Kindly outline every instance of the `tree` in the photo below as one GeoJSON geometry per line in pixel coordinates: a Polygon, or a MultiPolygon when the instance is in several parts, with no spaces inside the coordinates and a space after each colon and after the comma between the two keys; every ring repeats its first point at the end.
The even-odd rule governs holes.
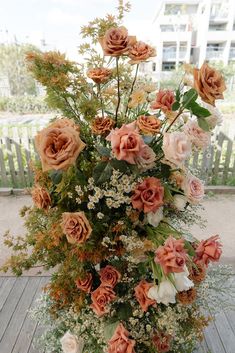
{"type": "Polygon", "coordinates": [[[36,95],[37,93],[37,88],[36,83],[32,76],[28,71],[27,66],[25,60],[26,53],[33,50],[35,51],[39,51],[36,47],[30,44],[22,44],[15,43],[11,44],[0,44],[0,76],[6,77],[9,83],[11,95],[18,96],[25,95],[23,94],[36,95]]]}

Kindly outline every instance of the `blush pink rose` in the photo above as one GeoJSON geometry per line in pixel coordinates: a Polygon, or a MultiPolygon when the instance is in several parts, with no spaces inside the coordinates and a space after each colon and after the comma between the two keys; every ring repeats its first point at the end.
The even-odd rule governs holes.
{"type": "Polygon", "coordinates": [[[155,334],[152,339],[154,345],[159,353],[166,353],[170,351],[170,346],[172,337],[171,336],[166,334],[162,332],[159,332],[155,334]]]}
{"type": "Polygon", "coordinates": [[[121,274],[112,266],[108,265],[106,267],[101,269],[99,275],[100,273],[100,279],[103,286],[108,286],[112,288],[118,283],[121,278],[121,274]]]}
{"type": "Polygon", "coordinates": [[[83,244],[89,238],[92,231],[92,229],[88,220],[84,212],[76,212],[72,213],[66,212],[62,214],[62,227],[63,231],[66,236],[69,243],[73,244],[77,243],[79,244],[83,244]]]}
{"type": "Polygon", "coordinates": [[[172,110],[172,106],[175,101],[175,99],[174,92],[169,90],[159,90],[159,91],[156,96],[156,98],[154,102],[152,102],[151,107],[153,109],[161,109],[163,112],[172,110]]]}
{"type": "Polygon", "coordinates": [[[135,344],[135,340],[130,339],[129,337],[129,333],[125,328],[121,322],[117,327],[111,339],[108,343],[108,353],[135,353],[134,348],[135,344]]]}
{"type": "Polygon", "coordinates": [[[189,139],[184,132],[175,132],[169,133],[165,133],[163,139],[163,144],[162,148],[166,159],[171,162],[177,165],[178,166],[182,165],[186,159],[190,156],[191,152],[191,143],[189,139]]]}
{"type": "Polygon", "coordinates": [[[222,244],[217,240],[219,240],[219,236],[217,235],[213,236],[206,240],[201,241],[196,249],[196,260],[201,262],[207,266],[208,266],[209,262],[215,262],[219,261],[220,258],[222,253],[222,248],[221,250],[222,244]]]}
{"type": "Polygon", "coordinates": [[[166,240],[164,245],[159,247],[156,251],[155,254],[156,255],[155,260],[156,263],[161,265],[165,274],[168,274],[173,272],[177,273],[184,272],[184,268],[186,261],[187,257],[187,253],[184,247],[184,240],[182,239],[177,239],[177,240],[171,236],[166,240]]]}
{"type": "Polygon", "coordinates": [[[153,285],[153,284],[146,282],[148,281],[143,280],[135,287],[134,292],[135,290],[135,296],[141,307],[144,312],[146,312],[147,311],[149,306],[156,304],[156,301],[152,299],[150,299],[147,295],[149,290],[153,285]]]}
{"type": "Polygon", "coordinates": [[[192,144],[196,146],[197,148],[201,148],[205,149],[210,143],[211,136],[210,132],[205,131],[201,128],[199,126],[197,122],[195,121],[189,120],[184,126],[184,132],[189,138],[192,144]]]}
{"type": "Polygon", "coordinates": [[[131,164],[135,164],[135,158],[139,155],[142,148],[145,144],[143,140],[136,127],[136,122],[130,124],[124,125],[119,129],[112,130],[110,134],[108,135],[106,139],[111,142],[112,151],[116,159],[120,160],[124,160],[131,164]]]}
{"type": "Polygon", "coordinates": [[[145,171],[151,169],[155,166],[156,156],[156,155],[152,149],[147,145],[144,145],[141,149],[138,156],[135,159],[135,161],[137,165],[140,170],[145,171]]]}
{"type": "Polygon", "coordinates": [[[82,279],[80,278],[78,278],[75,282],[76,285],[78,289],[79,289],[87,293],[90,293],[92,285],[92,275],[91,273],[87,273],[86,277],[82,279]]]}
{"type": "Polygon", "coordinates": [[[154,177],[147,177],[142,183],[138,184],[131,199],[133,207],[134,208],[139,210],[140,211],[144,210],[144,213],[153,212],[160,208],[163,204],[164,191],[164,187],[161,185],[161,181],[158,179],[154,177]]]}
{"type": "Polygon", "coordinates": [[[203,200],[204,194],[204,184],[200,179],[196,177],[191,174],[188,174],[184,180],[183,185],[182,183],[182,188],[189,202],[193,204],[197,204],[201,202],[203,200]]]}
{"type": "Polygon", "coordinates": [[[107,304],[108,304],[116,298],[115,292],[113,290],[110,286],[106,286],[100,285],[96,290],[92,292],[91,296],[92,302],[91,307],[98,316],[101,316],[107,313],[108,312],[107,308],[107,304]]]}

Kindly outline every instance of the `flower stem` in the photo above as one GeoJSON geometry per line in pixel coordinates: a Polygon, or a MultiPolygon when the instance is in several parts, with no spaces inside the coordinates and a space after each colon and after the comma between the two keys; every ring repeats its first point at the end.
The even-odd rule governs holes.
{"type": "Polygon", "coordinates": [[[134,80],[133,80],[130,92],[128,99],[126,108],[125,112],[125,116],[126,116],[129,108],[128,109],[128,104],[130,100],[131,95],[133,91],[135,83],[137,78],[139,66],[139,64],[137,64],[136,68],[135,77],[134,75],[134,80]]]}
{"type": "Polygon", "coordinates": [[[119,64],[118,66],[119,61],[119,57],[117,57],[116,60],[117,77],[117,82],[118,96],[118,100],[116,109],[115,118],[116,126],[117,124],[118,116],[118,112],[120,104],[121,97],[120,94],[120,84],[119,69],[119,64]]]}

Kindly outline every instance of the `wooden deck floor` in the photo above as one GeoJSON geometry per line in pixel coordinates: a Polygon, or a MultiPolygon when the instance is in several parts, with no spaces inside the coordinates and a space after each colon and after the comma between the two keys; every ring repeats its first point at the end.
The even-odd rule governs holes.
{"type": "MultiPolygon", "coordinates": [[[[17,279],[13,277],[0,277],[0,353],[39,353],[44,352],[33,347],[33,339],[42,333],[42,328],[29,318],[28,309],[35,305],[35,299],[39,296],[42,287],[49,281],[49,277],[22,277],[17,279]]],[[[201,346],[194,353],[235,353],[235,311],[223,312],[217,316],[216,322],[211,324],[207,329],[205,333],[205,340],[201,346]]]]}

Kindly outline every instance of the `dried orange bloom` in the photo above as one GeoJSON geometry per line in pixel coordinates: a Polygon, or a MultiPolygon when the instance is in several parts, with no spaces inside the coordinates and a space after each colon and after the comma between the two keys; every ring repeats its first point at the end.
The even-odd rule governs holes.
{"type": "Polygon", "coordinates": [[[149,115],[149,116],[142,115],[137,118],[137,125],[138,127],[141,131],[142,132],[147,135],[153,135],[159,133],[161,125],[161,121],[153,115],[149,115]]]}
{"type": "Polygon", "coordinates": [[[92,132],[96,135],[106,135],[111,131],[114,126],[115,123],[113,119],[109,117],[103,117],[105,118],[100,117],[96,117],[92,122],[91,124],[91,128],[92,132]]]}
{"type": "Polygon", "coordinates": [[[205,278],[206,274],[206,270],[204,265],[202,263],[198,262],[196,265],[196,268],[192,267],[189,278],[196,284],[198,284],[202,282],[205,278]]]}
{"type": "Polygon", "coordinates": [[[141,41],[137,41],[139,42],[134,43],[134,45],[130,48],[128,56],[129,56],[131,60],[128,62],[131,64],[137,64],[144,61],[148,60],[151,56],[152,57],[156,56],[156,52],[154,48],[147,44],[141,41]]]}
{"type": "Polygon", "coordinates": [[[113,70],[101,67],[99,68],[93,68],[89,70],[88,69],[87,76],[91,79],[96,83],[99,84],[104,83],[108,81],[112,74],[112,71],[113,70]]]}
{"type": "Polygon", "coordinates": [[[193,303],[196,299],[197,295],[196,289],[194,287],[186,291],[178,292],[177,294],[177,298],[180,303],[184,305],[188,305],[193,303]]]}

